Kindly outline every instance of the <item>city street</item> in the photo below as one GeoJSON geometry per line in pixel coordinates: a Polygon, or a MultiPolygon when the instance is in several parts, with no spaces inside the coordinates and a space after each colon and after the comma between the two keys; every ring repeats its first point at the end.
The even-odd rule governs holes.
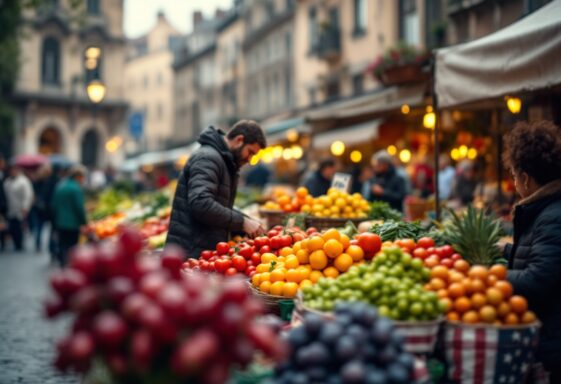
{"type": "MultiPolygon", "coordinates": [[[[66,319],[58,319],[54,322],[47,322],[42,315],[42,302],[47,292],[49,273],[55,268],[49,265],[49,257],[47,253],[38,254],[33,252],[26,252],[18,254],[9,251],[0,254],[0,384],[24,383],[29,384],[37,383],[50,384],[79,383],[78,379],[74,377],[64,376],[54,370],[51,364],[54,356],[55,341],[59,339],[63,333],[66,319]]],[[[28,244],[27,249],[33,249],[28,244]]]]}

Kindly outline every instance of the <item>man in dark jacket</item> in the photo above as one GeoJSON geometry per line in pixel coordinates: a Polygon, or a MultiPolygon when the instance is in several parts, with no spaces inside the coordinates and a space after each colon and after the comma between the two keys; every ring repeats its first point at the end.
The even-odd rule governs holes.
{"type": "Polygon", "coordinates": [[[336,171],[336,165],[334,159],[325,159],[319,164],[319,168],[314,172],[310,175],[304,183],[304,185],[312,196],[316,197],[327,194],[328,189],[331,187],[332,180],[336,171]]]}
{"type": "Polygon", "coordinates": [[[253,155],[266,146],[266,140],[261,127],[254,121],[242,120],[235,124],[226,136],[221,130],[209,127],[203,131],[198,140],[201,146],[190,158],[180,175],[173,203],[167,242],[179,245],[187,252],[188,257],[197,258],[202,250],[214,248],[217,243],[228,240],[231,232],[245,232],[251,236],[263,232],[260,223],[233,209],[239,175],[239,169],[250,160],[253,155]]]}
{"type": "Polygon", "coordinates": [[[385,201],[393,208],[402,212],[403,201],[406,194],[406,188],[404,179],[398,175],[393,164],[393,158],[385,151],[379,151],[372,157],[372,164],[374,169],[375,175],[367,185],[364,195],[371,201],[385,201]]]}

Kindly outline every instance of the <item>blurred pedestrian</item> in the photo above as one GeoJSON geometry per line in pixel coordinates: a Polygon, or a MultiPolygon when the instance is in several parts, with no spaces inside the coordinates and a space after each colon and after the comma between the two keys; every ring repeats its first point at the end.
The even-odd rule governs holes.
{"type": "Polygon", "coordinates": [[[271,172],[265,164],[264,166],[261,162],[251,168],[247,173],[245,181],[246,186],[251,187],[262,189],[268,184],[271,177],[271,172]]]}
{"type": "Polygon", "coordinates": [[[456,182],[453,189],[452,196],[453,198],[458,200],[464,206],[471,204],[474,200],[474,196],[477,185],[475,164],[469,160],[464,160],[457,165],[457,175],[456,182]]]}
{"type": "Polygon", "coordinates": [[[361,193],[362,195],[365,186],[373,176],[373,172],[371,166],[355,166],[351,172],[352,180],[351,193],[361,193]]]}
{"type": "Polygon", "coordinates": [[[304,182],[303,185],[307,188],[309,192],[312,196],[317,197],[326,194],[328,190],[331,186],[332,180],[336,172],[336,164],[333,159],[329,158],[321,161],[317,170],[310,174],[304,182]]]}
{"type": "Polygon", "coordinates": [[[78,165],[71,168],[67,178],[61,181],[56,188],[52,201],[53,219],[58,236],[59,246],[58,255],[58,259],[61,266],[67,265],[68,254],[71,248],[78,244],[81,227],[87,223],[84,196],[82,188],[84,184],[87,171],[85,167],[78,165]]]}
{"type": "Polygon", "coordinates": [[[42,239],[43,227],[48,218],[48,201],[49,196],[47,196],[48,182],[52,172],[50,164],[45,164],[38,169],[38,170],[33,181],[34,201],[29,216],[29,222],[30,230],[34,237],[36,251],[40,252],[42,248],[42,239]]]}
{"type": "Polygon", "coordinates": [[[393,208],[402,212],[403,207],[403,203],[406,193],[405,181],[397,173],[391,156],[386,151],[382,150],[373,155],[371,162],[374,172],[374,176],[366,186],[364,196],[370,201],[385,201],[393,208]]]}
{"type": "Polygon", "coordinates": [[[23,224],[27,217],[31,208],[33,201],[33,188],[31,183],[28,178],[24,175],[21,168],[16,165],[11,165],[8,179],[4,183],[4,187],[7,203],[7,215],[9,232],[13,242],[15,250],[19,251],[23,250],[23,224]]]}
{"type": "Polygon", "coordinates": [[[408,195],[412,192],[412,189],[411,178],[409,174],[401,161],[398,157],[394,156],[393,157],[393,162],[397,175],[401,177],[403,180],[405,187],[405,194],[408,195]]]}
{"type": "Polygon", "coordinates": [[[454,168],[451,164],[451,161],[448,155],[443,153],[439,158],[439,182],[438,180],[439,198],[442,200],[448,200],[452,193],[452,189],[455,183],[456,172],[454,168]]]}
{"type": "Polygon", "coordinates": [[[103,189],[107,184],[107,179],[105,174],[103,170],[96,168],[91,172],[90,177],[90,188],[94,190],[95,191],[99,191],[103,189]]]}
{"type": "Polygon", "coordinates": [[[434,169],[427,162],[426,157],[423,157],[418,163],[414,165],[413,170],[412,185],[413,189],[417,191],[420,197],[425,198],[429,196],[434,193],[434,185],[433,181],[434,175],[434,169]]]}
{"type": "Polygon", "coordinates": [[[67,170],[65,167],[59,166],[53,166],[51,174],[46,182],[45,189],[45,202],[47,203],[46,216],[46,221],[50,224],[49,243],[48,247],[51,258],[51,263],[58,261],[58,237],[55,226],[54,219],[54,213],[52,203],[55,190],[60,181],[66,176],[67,170]]]}

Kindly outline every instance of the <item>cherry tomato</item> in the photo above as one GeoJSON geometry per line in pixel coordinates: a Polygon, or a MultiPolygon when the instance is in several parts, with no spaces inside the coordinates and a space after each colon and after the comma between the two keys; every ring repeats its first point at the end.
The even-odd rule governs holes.
{"type": "Polygon", "coordinates": [[[361,234],[357,236],[358,244],[366,253],[370,254],[374,254],[381,249],[381,239],[378,235],[371,233],[366,232],[361,234]]]}
{"type": "Polygon", "coordinates": [[[250,277],[255,273],[256,269],[256,267],[254,266],[248,266],[245,271],[245,274],[250,277]]]}
{"type": "Polygon", "coordinates": [[[433,239],[429,237],[423,237],[418,240],[417,245],[418,247],[427,248],[434,247],[435,243],[433,239]]]}
{"type": "Polygon", "coordinates": [[[431,255],[436,253],[436,251],[435,247],[430,247],[426,249],[428,254],[431,255]]]}
{"type": "Polygon", "coordinates": [[[429,268],[432,268],[440,264],[440,260],[438,256],[436,255],[432,255],[427,258],[424,261],[425,266],[429,268]]]}
{"type": "Polygon", "coordinates": [[[252,246],[246,245],[247,246],[243,246],[238,252],[239,255],[244,257],[246,259],[250,259],[255,250],[256,249],[252,246]]]}
{"type": "Polygon", "coordinates": [[[285,235],[281,236],[281,245],[283,245],[279,248],[289,247],[292,246],[292,242],[293,242],[292,236],[287,234],[288,235],[285,235]]]}
{"type": "Polygon", "coordinates": [[[200,257],[201,259],[208,260],[212,257],[212,251],[208,250],[205,250],[201,252],[200,257]]]}
{"type": "Polygon", "coordinates": [[[278,249],[282,248],[282,244],[283,244],[281,236],[275,236],[271,238],[271,242],[270,243],[271,249],[278,249]]]}
{"type": "Polygon", "coordinates": [[[228,253],[230,248],[229,244],[225,242],[219,242],[216,247],[216,252],[217,250],[218,255],[224,255],[228,253]]]}
{"type": "Polygon", "coordinates": [[[280,232],[283,230],[283,226],[282,225],[278,225],[274,227],[273,226],[273,230],[277,230],[275,231],[280,232]]]}
{"type": "Polygon", "coordinates": [[[454,261],[461,260],[462,258],[462,256],[460,254],[456,253],[454,253],[451,257],[452,260],[454,261]]]}
{"type": "Polygon", "coordinates": [[[244,272],[247,266],[247,262],[246,259],[242,256],[237,255],[232,258],[232,266],[239,272],[244,272]]]}
{"type": "Polygon", "coordinates": [[[256,238],[254,244],[256,248],[256,249],[260,249],[264,246],[268,246],[270,243],[270,239],[267,237],[265,236],[261,236],[256,238]]]}
{"type": "Polygon", "coordinates": [[[227,269],[225,273],[226,276],[235,276],[238,272],[237,268],[231,267],[227,269]]]}
{"type": "Polygon", "coordinates": [[[447,267],[448,268],[452,268],[454,263],[454,260],[450,258],[445,258],[440,261],[440,264],[447,267]]]}
{"type": "Polygon", "coordinates": [[[209,262],[209,268],[208,266],[209,271],[213,272],[217,271],[216,270],[215,262],[209,262]]]}
{"type": "Polygon", "coordinates": [[[415,257],[423,260],[427,258],[428,256],[426,249],[422,248],[418,248],[413,251],[413,256],[415,257]]]}
{"type": "Polygon", "coordinates": [[[273,229],[271,230],[267,233],[267,236],[270,238],[272,238],[279,235],[279,231],[273,229]]]}
{"type": "Polygon", "coordinates": [[[317,233],[318,231],[315,227],[311,227],[307,229],[306,232],[309,236],[310,235],[314,233],[317,233]]]}
{"type": "Polygon", "coordinates": [[[228,253],[231,257],[232,256],[236,253],[236,251],[235,247],[231,247],[228,251],[228,253]]]}
{"type": "Polygon", "coordinates": [[[259,265],[261,261],[261,254],[256,252],[254,253],[253,253],[251,257],[251,261],[252,261],[254,265],[259,265]]]}
{"type": "Polygon", "coordinates": [[[451,257],[454,253],[454,249],[449,245],[445,245],[441,247],[441,251],[443,255],[442,257],[451,257]]]}
{"type": "Polygon", "coordinates": [[[221,273],[225,273],[228,268],[230,268],[231,264],[231,261],[228,259],[222,258],[215,261],[215,267],[217,272],[221,273]]]}
{"type": "Polygon", "coordinates": [[[399,245],[403,248],[405,248],[411,251],[415,249],[416,245],[414,240],[412,239],[402,239],[401,241],[401,245],[399,245]]]}
{"type": "Polygon", "coordinates": [[[262,254],[267,253],[271,253],[271,247],[268,245],[264,245],[266,246],[261,247],[259,253],[262,254]]]}

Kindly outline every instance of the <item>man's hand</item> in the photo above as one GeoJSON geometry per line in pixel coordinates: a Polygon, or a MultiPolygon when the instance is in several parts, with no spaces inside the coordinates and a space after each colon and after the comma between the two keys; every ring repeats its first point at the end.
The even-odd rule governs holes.
{"type": "Polygon", "coordinates": [[[246,217],[244,220],[243,226],[244,232],[246,232],[249,236],[253,237],[264,233],[265,231],[263,227],[261,225],[259,221],[246,217]]]}
{"type": "Polygon", "coordinates": [[[377,196],[379,196],[383,194],[384,193],[384,189],[379,185],[378,184],[374,184],[372,187],[372,193],[377,196]]]}

